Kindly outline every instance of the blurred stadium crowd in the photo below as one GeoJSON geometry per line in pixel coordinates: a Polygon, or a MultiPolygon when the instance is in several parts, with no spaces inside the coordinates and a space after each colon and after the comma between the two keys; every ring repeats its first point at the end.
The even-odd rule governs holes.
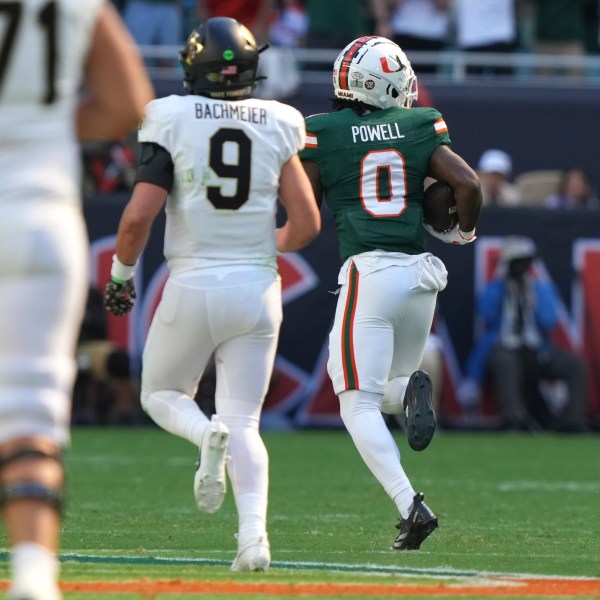
{"type": "MultiPolygon", "coordinates": [[[[142,51],[149,69],[165,67],[178,77],[176,50],[199,21],[216,14],[234,17],[252,30],[260,43],[270,43],[271,51],[263,55],[264,68],[273,73],[260,91],[264,97],[286,98],[295,90],[303,70],[312,67],[329,74],[333,55],[351,39],[366,34],[382,35],[394,40],[406,51],[420,79],[420,105],[428,103],[427,76],[448,74],[461,60],[460,71],[470,77],[532,79],[536,77],[558,77],[579,81],[599,81],[600,71],[584,61],[600,59],[600,0],[411,0],[222,0],[113,0],[142,51]],[[330,52],[309,61],[279,60],[282,52],[293,52],[330,52]]],[[[130,191],[133,181],[135,135],[122,143],[102,142],[84,146],[85,194],[130,191]]],[[[559,173],[555,171],[538,177],[535,181],[514,182],[527,197],[533,185],[538,204],[559,190],[559,173]]],[[[509,200],[500,198],[496,204],[518,204],[518,195],[509,200]]],[[[594,197],[595,182],[588,173],[589,196],[594,197]]],[[[510,180],[506,159],[499,173],[510,180]]]]}
{"type": "MultiPolygon", "coordinates": [[[[463,74],[468,77],[519,83],[536,77],[553,78],[563,82],[600,82],[600,70],[593,66],[595,57],[600,62],[600,0],[422,0],[113,0],[139,46],[149,68],[166,68],[178,79],[177,49],[197,23],[211,16],[222,15],[234,17],[253,31],[259,43],[272,46],[263,58],[275,57],[279,51],[312,57],[284,63],[297,65],[297,73],[288,72],[269,78],[274,82],[293,75],[300,79],[309,68],[322,72],[324,79],[330,75],[333,56],[353,38],[373,34],[391,38],[406,51],[420,79],[420,105],[428,103],[427,78],[449,75],[452,68],[447,61],[464,59],[463,74]]],[[[474,167],[480,176],[485,206],[512,207],[536,205],[551,209],[577,208],[596,211],[600,206],[594,174],[566,161],[562,167],[514,174],[514,156],[500,147],[492,147],[481,154],[474,167]]],[[[98,142],[83,146],[84,170],[84,195],[127,192],[132,189],[135,173],[135,136],[133,132],[125,142],[98,142]]],[[[82,424],[115,422],[124,424],[143,421],[134,402],[106,400],[106,389],[90,388],[83,377],[83,402],[75,418],[82,424]],[[107,417],[104,405],[113,403],[114,418],[107,417]],[[90,414],[90,401],[95,407],[90,414]]],[[[286,100],[297,88],[291,80],[288,87],[262,89],[262,96],[286,100]]],[[[199,401],[211,403],[209,372],[207,385],[199,390],[199,401]]],[[[427,354],[435,370],[436,351],[427,354]]],[[[266,69],[277,68],[276,58],[266,69]]],[[[114,388],[114,375],[109,387],[114,388]]]]}
{"type": "Polygon", "coordinates": [[[521,50],[558,54],[597,53],[599,49],[598,28],[600,6],[596,0],[442,0],[301,0],[113,0],[139,44],[180,44],[199,20],[218,15],[234,17],[248,26],[260,41],[280,46],[307,46],[319,48],[338,48],[354,37],[372,33],[392,39],[408,50],[454,48],[505,52],[521,50]]]}

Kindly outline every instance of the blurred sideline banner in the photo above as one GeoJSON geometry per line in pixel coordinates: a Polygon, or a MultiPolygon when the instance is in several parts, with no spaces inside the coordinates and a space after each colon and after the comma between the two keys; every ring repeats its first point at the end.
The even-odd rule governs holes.
{"type": "MultiPolygon", "coordinates": [[[[449,286],[440,294],[434,327],[443,344],[444,374],[442,417],[450,424],[469,425],[456,400],[456,393],[475,334],[474,303],[479,289],[493,273],[495,260],[503,238],[508,235],[528,235],[539,248],[538,274],[552,280],[561,296],[560,323],[556,330],[556,341],[562,345],[581,351],[586,358],[589,370],[588,388],[591,416],[600,420],[600,212],[521,208],[509,209],[487,208],[482,215],[476,244],[465,246],[446,245],[428,236],[429,250],[444,260],[449,272],[449,286]]],[[[267,427],[341,427],[337,400],[326,372],[328,336],[335,312],[337,279],[340,263],[334,226],[328,209],[324,208],[322,234],[303,251],[278,257],[283,284],[284,317],[272,386],[265,407],[263,425],[267,427]]],[[[109,317],[110,337],[127,349],[139,367],[145,336],[168,274],[162,253],[164,220],[162,216],[156,223],[136,276],[137,301],[134,310],[125,318],[109,317]]],[[[91,244],[91,283],[102,289],[108,280],[118,221],[128,199],[126,195],[105,195],[88,198],[84,206],[91,244]]],[[[485,406],[484,412],[494,415],[494,406],[485,406]]]]}

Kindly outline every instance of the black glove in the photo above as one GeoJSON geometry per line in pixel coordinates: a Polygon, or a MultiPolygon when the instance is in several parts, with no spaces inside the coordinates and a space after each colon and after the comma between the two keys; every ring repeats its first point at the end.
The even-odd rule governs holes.
{"type": "Polygon", "coordinates": [[[133,308],[136,295],[133,278],[123,283],[118,283],[113,280],[109,281],[104,292],[104,305],[106,309],[116,316],[124,316],[133,308]]]}

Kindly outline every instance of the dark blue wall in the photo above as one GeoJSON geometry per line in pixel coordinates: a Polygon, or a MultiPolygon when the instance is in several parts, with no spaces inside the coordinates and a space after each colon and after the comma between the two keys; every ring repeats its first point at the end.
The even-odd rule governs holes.
{"type": "MultiPolygon", "coordinates": [[[[448,245],[428,236],[430,250],[444,261],[449,271],[449,286],[439,295],[437,323],[443,339],[447,370],[446,405],[449,413],[460,412],[454,397],[474,335],[474,304],[476,293],[485,280],[484,266],[491,261],[504,236],[516,234],[531,236],[538,246],[541,267],[558,289],[563,305],[561,325],[571,346],[585,346],[590,370],[590,400],[594,413],[600,417],[600,345],[595,340],[600,339],[600,301],[596,291],[600,286],[600,212],[553,210],[538,208],[490,209],[484,211],[478,229],[478,241],[468,246],[448,245]]],[[[336,302],[337,275],[340,265],[335,229],[328,209],[323,210],[323,230],[316,240],[296,255],[291,255],[282,269],[284,285],[284,319],[279,343],[277,372],[282,385],[272,397],[266,412],[289,424],[302,425],[330,425],[338,422],[337,406],[326,372],[328,334],[333,321],[336,302]]],[[[150,317],[160,296],[166,273],[163,268],[162,246],[164,221],[162,214],[155,224],[136,282],[138,297],[136,308],[128,320],[112,319],[130,331],[120,339],[128,339],[132,355],[139,358],[150,317]]],[[[86,200],[85,211],[95,260],[92,265],[98,284],[103,287],[107,280],[118,221],[127,196],[99,196],[86,200]]]]}
{"type": "MultiPolygon", "coordinates": [[[[453,148],[475,167],[482,152],[491,147],[505,149],[513,158],[515,175],[532,169],[560,169],[579,165],[589,171],[596,185],[600,185],[600,87],[589,88],[562,82],[536,85],[524,82],[500,83],[484,80],[477,83],[443,83],[424,76],[419,79],[421,88],[431,96],[434,106],[442,112],[449,127],[453,148]]],[[[296,94],[283,100],[298,108],[305,115],[329,111],[332,86],[328,84],[303,83],[296,94]]],[[[174,80],[155,81],[158,96],[182,93],[181,82],[174,80]]]]}
{"type": "MultiPolygon", "coordinates": [[[[548,168],[559,169],[575,165],[586,168],[596,183],[600,182],[600,161],[597,147],[600,136],[600,90],[569,87],[496,84],[488,83],[450,85],[422,78],[421,82],[448,123],[454,149],[475,167],[483,150],[493,147],[502,148],[513,156],[515,175],[527,170],[548,168]]],[[[556,284],[564,304],[564,327],[571,328],[576,343],[584,322],[581,310],[594,323],[600,340],[600,301],[593,295],[578,306],[572,306],[578,296],[583,277],[576,264],[582,247],[600,250],[600,213],[553,211],[536,208],[500,209],[491,208],[484,211],[478,230],[479,240],[474,246],[456,248],[430,238],[430,250],[444,259],[450,273],[448,288],[439,296],[439,319],[445,329],[450,385],[445,387],[450,404],[454,403],[453,393],[472,343],[474,331],[473,311],[475,294],[481,281],[477,266],[486,258],[485,250],[505,236],[515,234],[531,236],[538,245],[547,274],[556,284]]],[[[285,304],[285,316],[279,347],[278,362],[281,379],[288,385],[265,411],[296,424],[314,425],[335,423],[337,407],[331,395],[325,370],[327,338],[333,318],[336,297],[329,292],[335,289],[340,262],[333,223],[325,208],[323,233],[299,255],[312,282],[285,304]]],[[[91,240],[114,235],[126,196],[90,198],[85,204],[91,240]]],[[[328,111],[332,88],[326,84],[303,84],[298,92],[286,100],[306,115],[328,111]]],[[[146,253],[142,285],[149,284],[162,262],[162,224],[158,222],[146,253]]],[[[595,415],[600,413],[600,347],[595,344],[587,350],[593,387],[591,398],[595,415]]],[[[156,81],[157,96],[183,92],[179,81],[156,81]]],[[[144,325],[138,324],[137,341],[144,325]]],[[[143,303],[144,291],[142,287],[139,303],[143,303]]]]}

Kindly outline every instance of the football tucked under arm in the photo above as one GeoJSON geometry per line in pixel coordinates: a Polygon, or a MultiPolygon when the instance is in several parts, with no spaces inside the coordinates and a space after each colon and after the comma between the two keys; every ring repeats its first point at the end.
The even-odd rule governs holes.
{"type": "Polygon", "coordinates": [[[423,206],[423,217],[424,227],[428,233],[446,243],[462,245],[473,242],[476,238],[474,230],[470,232],[464,232],[460,230],[456,201],[453,190],[448,184],[436,180],[424,191],[423,206]]]}
{"type": "Polygon", "coordinates": [[[439,181],[435,181],[425,190],[423,200],[423,222],[440,233],[454,228],[458,225],[458,220],[457,205],[452,188],[447,184],[439,181]]]}

